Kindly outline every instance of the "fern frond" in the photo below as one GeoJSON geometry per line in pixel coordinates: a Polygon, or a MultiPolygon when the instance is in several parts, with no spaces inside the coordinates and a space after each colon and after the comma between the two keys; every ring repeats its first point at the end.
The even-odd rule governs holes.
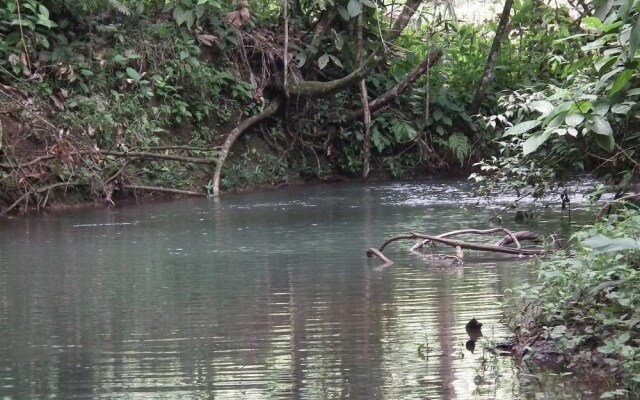
{"type": "Polygon", "coordinates": [[[462,166],[466,158],[470,152],[470,143],[467,137],[463,134],[459,133],[455,133],[449,137],[447,146],[455,155],[462,166]]]}
{"type": "Polygon", "coordinates": [[[114,8],[119,12],[124,15],[129,16],[132,14],[131,10],[121,2],[118,0],[108,0],[108,3],[110,7],[114,8]]]}

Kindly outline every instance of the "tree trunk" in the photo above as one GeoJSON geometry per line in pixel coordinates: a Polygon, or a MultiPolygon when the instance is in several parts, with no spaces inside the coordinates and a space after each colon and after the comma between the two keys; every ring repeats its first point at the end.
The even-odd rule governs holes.
{"type": "Polygon", "coordinates": [[[491,49],[486,64],[484,73],[468,111],[470,115],[477,114],[484,99],[495,72],[495,65],[498,57],[501,44],[507,30],[511,9],[513,5],[513,0],[506,0],[499,22],[491,49]]]}
{"type": "MultiPolygon", "coordinates": [[[[364,132],[363,153],[363,170],[362,175],[365,179],[369,175],[370,169],[371,136],[371,113],[369,109],[368,93],[365,79],[361,79],[360,83],[361,99],[363,106],[363,128],[364,132]]],[[[357,61],[360,68],[364,65],[364,52],[363,29],[363,13],[360,13],[357,18],[357,61]]]]}

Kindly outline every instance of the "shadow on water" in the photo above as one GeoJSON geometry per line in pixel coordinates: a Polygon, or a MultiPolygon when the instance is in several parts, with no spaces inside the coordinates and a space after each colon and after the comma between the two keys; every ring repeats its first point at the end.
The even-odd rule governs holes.
{"type": "MultiPolygon", "coordinates": [[[[0,230],[0,397],[4,399],[41,398],[141,399],[164,398],[215,399],[255,398],[462,399],[547,399],[598,398],[597,394],[579,390],[581,382],[568,376],[532,371],[488,350],[510,335],[500,322],[503,291],[531,277],[531,273],[518,260],[475,254],[461,268],[435,268],[409,252],[407,244],[395,244],[387,251],[395,263],[387,268],[364,256],[364,249],[381,244],[386,237],[409,231],[436,233],[463,228],[486,228],[490,208],[469,196],[466,184],[447,182],[422,184],[339,185],[288,189],[284,191],[226,196],[217,200],[190,200],[128,208],[59,214],[1,223],[0,230]],[[483,324],[475,330],[466,326],[474,317],[483,324]]],[[[558,212],[551,211],[535,226],[543,233],[563,230],[558,212]]]]}

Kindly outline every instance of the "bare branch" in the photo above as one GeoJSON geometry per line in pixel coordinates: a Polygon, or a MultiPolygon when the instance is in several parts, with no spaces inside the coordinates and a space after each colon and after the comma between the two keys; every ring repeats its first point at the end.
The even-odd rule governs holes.
{"type": "Polygon", "coordinates": [[[24,200],[28,199],[28,197],[34,194],[38,194],[49,191],[58,187],[66,187],[80,185],[80,183],[76,181],[70,182],[61,182],[30,190],[25,193],[21,196],[13,203],[8,207],[0,213],[0,216],[4,216],[6,215],[17,206],[24,200]]]}

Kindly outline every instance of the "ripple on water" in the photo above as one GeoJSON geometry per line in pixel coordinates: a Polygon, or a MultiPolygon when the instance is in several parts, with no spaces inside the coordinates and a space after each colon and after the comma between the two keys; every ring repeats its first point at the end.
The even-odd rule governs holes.
{"type": "MultiPolygon", "coordinates": [[[[537,383],[508,358],[494,356],[487,348],[510,335],[500,321],[501,311],[497,305],[506,289],[531,276],[516,260],[470,253],[463,268],[437,268],[408,251],[409,243],[393,243],[387,251],[396,264],[382,268],[375,260],[364,259],[364,249],[380,244],[388,236],[412,230],[441,232],[471,225],[484,226],[490,212],[484,205],[475,206],[467,184],[431,183],[420,184],[337,185],[224,197],[213,202],[205,199],[66,215],[55,219],[16,221],[0,226],[0,380],[0,398],[187,399],[357,398],[362,399],[481,399],[572,398],[571,391],[558,385],[564,378],[537,383]],[[474,317],[484,324],[471,353],[465,324],[474,317]]],[[[557,222],[548,217],[540,226],[557,222]]]]}

